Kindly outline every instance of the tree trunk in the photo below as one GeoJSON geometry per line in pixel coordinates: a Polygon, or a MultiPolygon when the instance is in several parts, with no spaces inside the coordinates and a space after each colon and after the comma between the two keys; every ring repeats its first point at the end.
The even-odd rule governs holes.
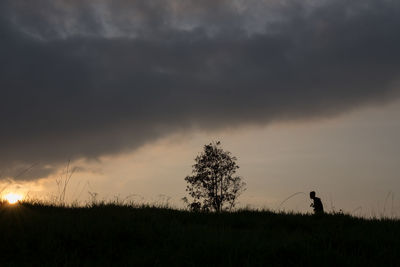
{"type": "Polygon", "coordinates": [[[223,186],[222,188],[223,182],[223,177],[221,174],[220,181],[221,179],[220,190],[220,200],[219,198],[220,204],[219,202],[220,206],[220,212],[222,209],[222,204],[223,190],[223,186]]]}

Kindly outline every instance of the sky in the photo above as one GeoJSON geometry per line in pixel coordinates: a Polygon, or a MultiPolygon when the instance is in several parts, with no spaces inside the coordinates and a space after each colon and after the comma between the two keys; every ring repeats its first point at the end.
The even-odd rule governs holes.
{"type": "Polygon", "coordinates": [[[194,159],[204,145],[214,140],[221,140],[223,147],[238,158],[239,173],[247,184],[247,189],[240,199],[241,206],[302,211],[309,211],[308,191],[315,190],[321,197],[327,210],[336,211],[341,210],[361,215],[400,215],[398,167],[400,149],[397,139],[400,128],[397,118],[400,110],[399,94],[400,46],[400,2],[392,0],[307,0],[230,0],[197,1],[185,0],[158,1],[60,0],[17,1],[5,0],[0,2],[0,149],[0,170],[3,193],[13,190],[32,197],[53,198],[57,193],[56,179],[62,176],[68,163],[74,171],[66,198],[70,201],[85,201],[95,194],[98,199],[125,199],[147,202],[166,202],[182,207],[180,199],[185,193],[184,177],[190,174],[194,159]]]}

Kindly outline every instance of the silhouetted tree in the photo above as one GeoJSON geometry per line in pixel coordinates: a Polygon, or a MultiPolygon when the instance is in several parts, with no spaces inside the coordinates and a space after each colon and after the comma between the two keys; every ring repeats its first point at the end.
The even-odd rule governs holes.
{"type": "Polygon", "coordinates": [[[239,176],[234,176],[239,167],[236,163],[237,158],[232,156],[230,152],[225,151],[221,148],[221,144],[219,141],[205,145],[202,153],[195,158],[195,163],[193,167],[192,175],[185,178],[185,180],[188,184],[186,190],[191,198],[191,202],[187,198],[183,198],[191,210],[198,211],[200,210],[207,211],[213,210],[217,212],[224,210],[230,210],[235,206],[237,198],[245,189],[245,184],[239,176]]]}

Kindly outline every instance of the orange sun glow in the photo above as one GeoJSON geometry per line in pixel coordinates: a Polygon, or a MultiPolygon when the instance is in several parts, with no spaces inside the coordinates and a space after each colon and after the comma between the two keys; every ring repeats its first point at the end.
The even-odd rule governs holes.
{"type": "Polygon", "coordinates": [[[14,204],[23,199],[22,195],[17,194],[13,193],[9,193],[5,195],[4,198],[9,204],[14,204]]]}

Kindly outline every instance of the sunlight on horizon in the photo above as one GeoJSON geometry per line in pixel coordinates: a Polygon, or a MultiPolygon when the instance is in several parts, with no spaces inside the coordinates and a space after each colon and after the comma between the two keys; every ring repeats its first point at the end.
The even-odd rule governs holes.
{"type": "Polygon", "coordinates": [[[5,195],[4,195],[3,199],[7,201],[10,204],[15,204],[23,199],[23,196],[19,194],[13,193],[9,193],[5,195]]]}

